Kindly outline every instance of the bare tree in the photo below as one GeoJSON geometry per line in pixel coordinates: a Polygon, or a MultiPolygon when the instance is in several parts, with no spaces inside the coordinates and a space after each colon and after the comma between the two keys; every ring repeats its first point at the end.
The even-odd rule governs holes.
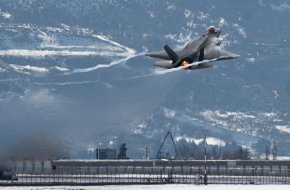
{"type": "Polygon", "coordinates": [[[266,144],[265,149],[265,160],[269,160],[269,156],[270,152],[269,148],[266,144]]]}
{"type": "Polygon", "coordinates": [[[272,148],[272,152],[273,160],[276,160],[277,154],[277,148],[275,140],[272,148]]]}

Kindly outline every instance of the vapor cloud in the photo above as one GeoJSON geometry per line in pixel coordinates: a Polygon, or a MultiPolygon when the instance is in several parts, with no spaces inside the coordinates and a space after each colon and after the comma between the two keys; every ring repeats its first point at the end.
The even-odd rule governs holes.
{"type": "Polygon", "coordinates": [[[133,58],[135,58],[139,56],[145,55],[146,52],[142,52],[142,53],[131,55],[127,57],[120,59],[114,61],[108,64],[99,64],[93,67],[88,68],[78,69],[73,70],[72,74],[73,73],[82,73],[89,72],[100,69],[109,68],[116,65],[123,63],[133,58]]]}

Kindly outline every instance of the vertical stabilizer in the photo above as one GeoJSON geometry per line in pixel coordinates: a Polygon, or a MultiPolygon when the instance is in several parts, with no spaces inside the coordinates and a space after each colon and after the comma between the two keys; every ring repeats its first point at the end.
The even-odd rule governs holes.
{"type": "Polygon", "coordinates": [[[177,53],[166,44],[164,47],[164,49],[172,61],[175,62],[178,60],[178,56],[177,53]]]}
{"type": "Polygon", "coordinates": [[[204,59],[204,48],[203,46],[200,50],[199,57],[198,61],[203,61],[204,59]]]}

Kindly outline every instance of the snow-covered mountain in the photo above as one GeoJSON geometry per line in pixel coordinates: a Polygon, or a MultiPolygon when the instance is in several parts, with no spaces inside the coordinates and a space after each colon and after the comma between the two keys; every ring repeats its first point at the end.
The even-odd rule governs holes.
{"type": "Polygon", "coordinates": [[[108,0],[89,0],[85,1],[73,0],[0,0],[0,120],[0,138],[2,155],[21,157],[29,157],[33,151],[48,157],[47,148],[51,157],[70,154],[76,156],[80,150],[109,146],[117,147],[122,143],[127,143],[129,157],[138,158],[145,158],[145,147],[149,147],[150,156],[155,156],[162,139],[167,131],[171,131],[176,141],[181,140],[198,143],[203,137],[204,127],[208,130],[208,143],[219,145],[234,141],[240,145],[250,147],[251,152],[256,155],[263,154],[266,144],[270,146],[276,143],[278,148],[278,155],[289,155],[290,136],[290,77],[290,48],[290,27],[288,19],[290,15],[290,1],[280,0],[270,2],[265,0],[253,1],[194,1],[184,0],[180,1],[108,0]],[[146,58],[144,54],[148,51],[160,50],[165,43],[175,48],[181,47],[191,39],[200,36],[210,24],[222,28],[223,47],[242,56],[236,60],[215,62],[215,68],[193,71],[159,72],[152,65],[155,60],[146,58]]]}

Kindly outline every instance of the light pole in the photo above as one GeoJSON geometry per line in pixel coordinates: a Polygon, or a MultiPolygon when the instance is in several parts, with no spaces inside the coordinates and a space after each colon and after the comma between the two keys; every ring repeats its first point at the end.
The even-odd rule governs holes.
{"type": "Polygon", "coordinates": [[[207,145],[206,147],[207,143],[206,141],[207,135],[207,131],[205,127],[204,129],[204,185],[207,185],[207,149],[206,151],[207,145]]]}

